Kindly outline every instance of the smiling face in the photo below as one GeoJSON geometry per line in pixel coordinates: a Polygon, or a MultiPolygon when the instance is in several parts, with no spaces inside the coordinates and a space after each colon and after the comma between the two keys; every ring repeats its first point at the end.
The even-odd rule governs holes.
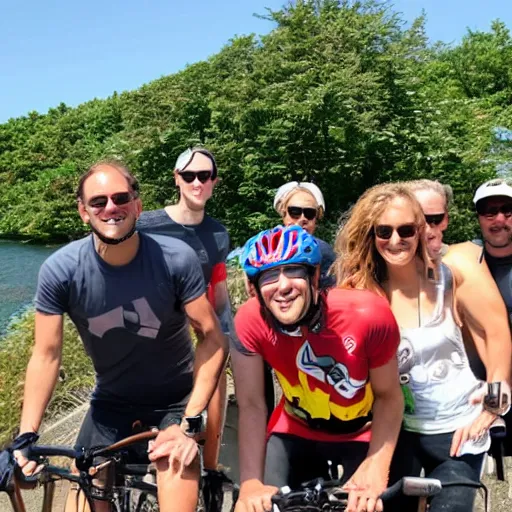
{"type": "Polygon", "coordinates": [[[295,208],[302,209],[307,208],[306,212],[308,213],[312,209],[318,210],[318,206],[314,197],[309,192],[299,189],[291,195],[284,206],[283,219],[283,223],[285,226],[294,225],[299,225],[310,234],[314,234],[316,227],[317,219],[317,215],[311,219],[306,218],[304,211],[300,212],[295,208]]]}
{"type": "Polygon", "coordinates": [[[427,245],[427,249],[430,257],[435,260],[441,256],[441,252],[443,239],[443,233],[448,226],[448,216],[446,208],[446,199],[438,193],[432,190],[417,190],[414,193],[427,219],[431,216],[439,216],[444,213],[444,219],[438,224],[434,222],[429,223],[427,222],[425,230],[425,236],[427,245]]]}
{"type": "Polygon", "coordinates": [[[136,221],[142,210],[140,198],[136,198],[125,176],[117,168],[107,165],[102,165],[84,181],[82,196],[78,204],[80,216],[84,222],[88,224],[105,238],[114,239],[121,239],[134,228],[136,221]]]}
{"type": "Polygon", "coordinates": [[[305,277],[292,277],[296,275],[297,266],[289,265],[284,265],[279,267],[280,273],[276,272],[276,268],[262,273],[260,279],[260,291],[264,304],[276,319],[281,323],[285,325],[292,325],[300,320],[304,315],[309,307],[311,299],[311,292],[309,282],[309,277],[304,272],[305,277]],[[275,277],[266,283],[266,278],[265,273],[275,272],[275,277]]]}
{"type": "MultiPolygon", "coordinates": [[[[179,172],[175,172],[175,181],[180,190],[180,202],[184,201],[189,209],[195,211],[199,211],[204,209],[207,201],[212,195],[217,179],[214,180],[208,179],[203,184],[197,177],[190,183],[186,182],[179,172]]],[[[211,159],[202,153],[196,152],[193,156],[192,160],[182,172],[191,172],[210,171],[211,174],[214,168],[211,159]]]]}
{"type": "Polygon", "coordinates": [[[512,209],[512,198],[501,196],[495,196],[483,199],[478,202],[478,218],[483,237],[492,255],[493,249],[504,250],[512,248],[512,215],[509,213],[512,209]]]}
{"type": "Polygon", "coordinates": [[[388,267],[402,267],[407,265],[414,260],[418,248],[419,240],[419,233],[418,229],[411,229],[412,226],[417,226],[417,221],[411,204],[407,199],[400,197],[396,197],[391,201],[377,220],[374,226],[375,233],[375,246],[378,252],[382,257],[388,267]],[[379,228],[386,226],[388,232],[391,227],[392,231],[390,238],[386,239],[378,236],[379,228]],[[396,230],[406,232],[401,235],[408,235],[414,232],[414,236],[410,237],[401,236],[396,230]],[[405,225],[407,228],[403,229],[405,225]]]}

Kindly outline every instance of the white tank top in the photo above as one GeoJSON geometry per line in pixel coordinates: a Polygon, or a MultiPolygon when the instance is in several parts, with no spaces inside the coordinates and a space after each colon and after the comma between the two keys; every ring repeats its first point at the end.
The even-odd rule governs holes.
{"type": "Polygon", "coordinates": [[[464,346],[461,331],[453,316],[453,277],[449,268],[442,263],[439,268],[439,279],[436,284],[437,294],[435,307],[431,319],[419,328],[400,328],[401,340],[398,351],[398,362],[401,382],[406,388],[406,410],[404,416],[404,428],[409,431],[427,434],[437,434],[451,432],[473,421],[481,411],[481,406],[469,405],[469,397],[480,384],[470,367],[464,346]]]}

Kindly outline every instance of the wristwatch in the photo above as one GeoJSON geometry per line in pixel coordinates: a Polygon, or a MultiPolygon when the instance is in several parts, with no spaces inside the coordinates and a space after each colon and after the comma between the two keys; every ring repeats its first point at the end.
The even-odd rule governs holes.
{"type": "Polygon", "coordinates": [[[203,428],[203,417],[201,414],[194,416],[185,416],[183,417],[180,425],[182,430],[187,436],[192,437],[202,432],[203,428]]]}
{"type": "Polygon", "coordinates": [[[484,396],[483,404],[485,409],[490,412],[497,415],[502,416],[508,413],[511,407],[511,397],[510,388],[504,380],[500,382],[487,383],[487,395],[484,396]]]}

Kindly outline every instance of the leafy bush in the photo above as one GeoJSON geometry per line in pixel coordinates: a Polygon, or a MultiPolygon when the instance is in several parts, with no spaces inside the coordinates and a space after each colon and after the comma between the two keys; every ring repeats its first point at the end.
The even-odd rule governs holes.
{"type": "Polygon", "coordinates": [[[187,146],[199,143],[209,146],[217,157],[221,178],[208,212],[227,226],[234,244],[240,245],[252,234],[278,221],[271,207],[274,189],[291,179],[315,181],[324,192],[328,210],[321,237],[331,240],[338,218],[368,186],[385,181],[429,177],[451,184],[457,194],[448,241],[461,241],[473,236],[477,226],[470,199],[477,184],[492,176],[510,160],[510,151],[499,150],[511,141],[496,141],[495,126],[512,127],[512,37],[503,22],[495,21],[489,32],[469,31],[460,44],[452,47],[428,43],[423,16],[407,27],[386,1],[299,0],[266,15],[276,24],[274,30],[264,37],[244,36],[234,38],[219,53],[176,74],[160,78],[136,90],[71,108],[61,104],[44,115],[34,112],[0,125],[0,236],[15,236],[43,240],[81,237],[84,229],[76,212],[73,191],[78,175],[99,157],[122,157],[140,178],[145,208],[156,208],[176,199],[172,170],[177,155],[187,146]]]}

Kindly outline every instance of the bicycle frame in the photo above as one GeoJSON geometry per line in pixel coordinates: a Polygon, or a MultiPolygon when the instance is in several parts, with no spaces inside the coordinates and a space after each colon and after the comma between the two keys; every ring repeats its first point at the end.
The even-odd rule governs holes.
{"type": "MultiPolygon", "coordinates": [[[[45,466],[40,474],[33,478],[26,478],[25,481],[34,484],[38,482],[43,485],[43,497],[41,512],[52,512],[55,493],[55,482],[58,478],[77,483],[84,494],[90,508],[91,512],[95,512],[94,497],[90,491],[92,487],[92,479],[105,464],[92,465],[93,458],[97,456],[106,456],[112,463],[121,450],[137,443],[154,439],[159,432],[153,431],[148,431],[124,439],[107,447],[95,450],[88,455],[92,464],[83,469],[77,474],[68,469],[49,465],[45,466]]],[[[65,456],[80,461],[79,453],[72,449],[60,446],[40,446],[34,445],[30,450],[30,456],[47,456],[58,455],[65,456]]],[[[21,491],[21,481],[15,478],[13,484],[13,491],[8,493],[13,512],[27,512],[21,491]]],[[[144,466],[133,464],[123,464],[128,471],[121,471],[123,476],[130,477],[129,469],[144,466]]],[[[144,492],[154,492],[153,487],[149,484],[140,487],[144,492]]],[[[138,484],[132,487],[126,486],[131,489],[139,489],[138,484]]],[[[112,491],[116,487],[114,483],[108,491],[112,491]]]]}
{"type": "MultiPolygon", "coordinates": [[[[101,499],[110,501],[118,509],[124,507],[118,499],[124,500],[129,499],[131,491],[137,490],[156,497],[157,492],[156,483],[149,483],[141,478],[148,474],[154,474],[148,468],[148,464],[135,464],[122,461],[122,453],[124,449],[134,444],[153,439],[158,435],[158,431],[148,431],[124,439],[107,447],[83,452],[64,446],[49,446],[33,445],[28,450],[30,458],[45,458],[53,456],[60,456],[75,460],[78,472],[74,472],[67,468],[46,464],[41,472],[35,477],[14,479],[13,490],[8,493],[13,511],[18,512],[27,512],[21,491],[24,481],[33,484],[40,483],[43,488],[43,498],[40,512],[53,512],[53,507],[55,492],[55,481],[60,480],[66,480],[77,484],[83,492],[91,511],[95,511],[95,499],[99,493],[100,489],[92,484],[92,480],[100,470],[111,464],[113,473],[123,481],[121,485],[114,481],[101,491],[101,499]],[[96,456],[103,456],[107,461],[94,465],[93,461],[96,456]]],[[[235,493],[235,486],[226,476],[226,490],[235,493]]]]}

